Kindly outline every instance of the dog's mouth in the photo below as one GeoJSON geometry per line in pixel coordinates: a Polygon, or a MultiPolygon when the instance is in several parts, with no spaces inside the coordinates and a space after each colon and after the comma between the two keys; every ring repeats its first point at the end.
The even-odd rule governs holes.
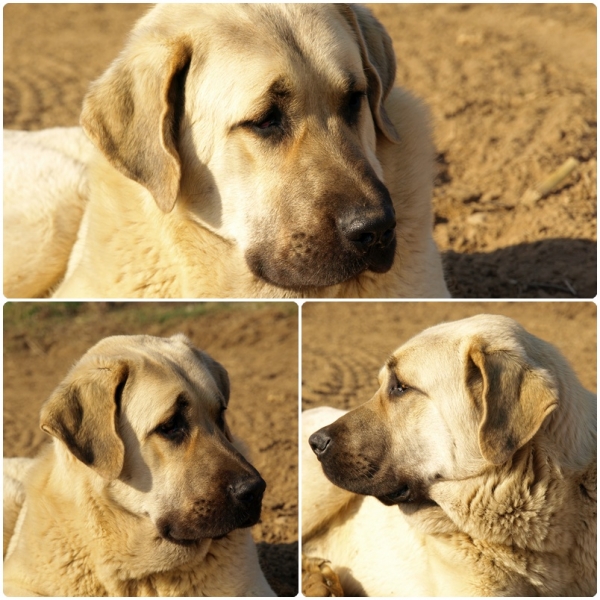
{"type": "Polygon", "coordinates": [[[203,538],[191,539],[179,538],[175,537],[168,531],[161,531],[161,538],[171,543],[184,547],[192,547],[196,545],[201,542],[203,538]]]}
{"type": "MultiPolygon", "coordinates": [[[[219,540],[223,539],[232,532],[230,531],[223,531],[225,532],[214,535],[209,535],[205,537],[191,538],[178,538],[167,532],[159,532],[162,539],[176,545],[183,547],[194,547],[196,546],[206,539],[219,540]]],[[[249,523],[240,526],[240,528],[249,527],[255,523],[249,523]]]]}
{"type": "Polygon", "coordinates": [[[401,487],[388,494],[377,496],[377,499],[386,505],[390,506],[390,505],[402,503],[406,503],[414,501],[414,494],[411,489],[408,485],[402,485],[401,487]]]}
{"type": "Polygon", "coordinates": [[[309,294],[323,288],[345,283],[355,279],[366,272],[381,274],[388,272],[393,266],[396,249],[396,236],[395,229],[391,229],[375,243],[363,242],[368,248],[359,250],[347,241],[333,247],[327,246],[320,247],[317,243],[312,249],[308,242],[302,250],[292,247],[265,252],[264,247],[251,248],[246,253],[245,258],[248,266],[254,275],[265,282],[301,294],[309,294]]]}
{"type": "Polygon", "coordinates": [[[246,528],[251,527],[258,523],[260,519],[260,515],[252,515],[254,516],[250,516],[237,527],[240,528],[246,528]]]}
{"type": "Polygon", "coordinates": [[[158,533],[163,540],[182,547],[193,547],[208,539],[217,540],[223,539],[233,531],[237,529],[249,528],[258,523],[260,519],[262,492],[248,504],[243,504],[225,515],[215,515],[211,518],[192,522],[171,518],[162,519],[157,525],[158,533]]]}
{"type": "Polygon", "coordinates": [[[412,486],[408,484],[404,484],[386,495],[377,495],[376,498],[387,506],[398,505],[411,505],[415,508],[419,507],[420,508],[437,506],[437,503],[430,499],[419,486],[412,486]]]}

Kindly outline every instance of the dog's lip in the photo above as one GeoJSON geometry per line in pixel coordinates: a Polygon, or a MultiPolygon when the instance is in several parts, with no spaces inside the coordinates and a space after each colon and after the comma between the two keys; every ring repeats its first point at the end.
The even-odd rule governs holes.
{"type": "Polygon", "coordinates": [[[377,498],[383,503],[387,505],[414,505],[415,507],[438,506],[437,503],[427,496],[419,486],[412,485],[409,483],[402,484],[394,490],[384,495],[378,495],[377,498]]]}
{"type": "Polygon", "coordinates": [[[239,525],[239,528],[245,528],[250,527],[254,525],[258,522],[258,519],[253,517],[248,517],[243,523],[239,525]]]}
{"type": "Polygon", "coordinates": [[[198,543],[202,538],[193,538],[189,539],[183,538],[175,538],[169,533],[165,535],[161,535],[162,539],[181,546],[192,546],[198,543]]]}
{"type": "Polygon", "coordinates": [[[414,498],[410,488],[407,484],[401,486],[392,492],[384,495],[378,496],[378,499],[384,503],[389,505],[410,502],[412,502],[414,498]]]}

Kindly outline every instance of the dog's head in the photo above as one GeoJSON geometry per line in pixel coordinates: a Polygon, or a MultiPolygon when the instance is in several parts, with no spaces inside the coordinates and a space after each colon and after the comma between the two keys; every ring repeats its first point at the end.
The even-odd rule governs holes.
{"type": "Polygon", "coordinates": [[[194,348],[185,336],[179,335],[166,339],[147,336],[117,336],[104,339],[90,350],[76,365],[42,408],[41,428],[59,440],[71,454],[103,478],[106,495],[129,512],[151,520],[160,538],[181,546],[192,545],[202,540],[224,536],[234,529],[251,526],[259,520],[265,482],[237,448],[225,421],[225,412],[229,398],[229,382],[226,370],[206,354],[194,348]]]}
{"type": "Polygon", "coordinates": [[[390,38],[368,10],[354,5],[188,5],[159,5],[137,24],[123,53],[92,87],[85,100],[81,120],[84,130],[115,168],[147,188],[163,213],[174,211],[185,221],[207,229],[234,244],[244,256],[249,270],[261,280],[286,289],[300,290],[335,285],[368,271],[383,273],[392,267],[396,244],[396,214],[376,154],[376,144],[396,143],[399,138],[383,107],[395,77],[395,59],[390,38]]]}
{"type": "Polygon", "coordinates": [[[311,436],[310,443],[328,478],[338,486],[360,494],[373,495],[386,504],[399,504],[408,515],[422,508],[436,507],[434,488],[441,482],[465,481],[506,464],[520,448],[536,435],[545,419],[558,406],[557,382],[546,366],[550,354],[549,346],[528,333],[513,320],[501,316],[482,315],[430,328],[409,341],[394,353],[379,374],[380,387],[372,399],[311,436]]]}

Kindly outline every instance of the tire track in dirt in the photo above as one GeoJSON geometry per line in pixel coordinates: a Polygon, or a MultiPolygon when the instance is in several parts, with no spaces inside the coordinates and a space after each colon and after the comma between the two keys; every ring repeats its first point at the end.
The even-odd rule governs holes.
{"type": "Polygon", "coordinates": [[[303,360],[303,372],[311,373],[310,377],[304,380],[303,391],[303,400],[305,407],[326,405],[330,403],[343,408],[349,408],[355,404],[357,398],[368,400],[377,387],[376,375],[380,367],[371,355],[365,352],[346,347],[338,347],[333,355],[325,349],[308,344],[305,348],[306,356],[303,360]]]}
{"type": "Polygon", "coordinates": [[[61,64],[49,56],[40,58],[39,73],[33,76],[26,71],[18,74],[10,73],[5,77],[4,118],[9,122],[19,122],[22,129],[37,129],[42,127],[41,115],[46,112],[52,107],[58,107],[55,111],[59,120],[61,112],[70,117],[73,111],[70,107],[79,103],[79,94],[73,92],[77,76],[77,69],[73,65],[69,71],[68,65],[61,64]]]}

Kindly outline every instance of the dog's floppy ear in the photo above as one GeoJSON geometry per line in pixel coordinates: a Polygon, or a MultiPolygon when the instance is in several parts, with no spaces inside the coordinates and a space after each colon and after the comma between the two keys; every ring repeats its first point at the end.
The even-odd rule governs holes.
{"type": "Polygon", "coordinates": [[[547,416],[558,406],[558,396],[556,386],[548,372],[532,365],[510,352],[498,350],[489,351],[481,341],[475,341],[469,351],[467,358],[467,385],[480,419],[479,432],[479,445],[483,457],[490,462],[497,465],[504,463],[520,448],[534,436],[547,416]]]}
{"type": "Polygon", "coordinates": [[[84,101],[81,117],[81,125],[91,140],[102,152],[111,164],[126,176],[147,188],[162,211],[167,213],[173,209],[180,187],[181,165],[177,147],[179,125],[183,114],[185,81],[191,58],[191,46],[184,40],[168,40],[161,37],[150,39],[147,33],[135,34],[122,53],[99,79],[93,83],[84,101]]]}
{"type": "Polygon", "coordinates": [[[339,4],[339,10],[355,32],[360,49],[362,61],[368,80],[368,93],[369,103],[377,126],[387,139],[395,143],[399,143],[399,135],[384,109],[384,102],[393,86],[396,73],[396,61],[391,39],[383,26],[371,13],[368,9],[362,6],[353,4],[339,4]]]}
{"type": "Polygon", "coordinates": [[[116,479],[120,475],[124,460],[124,445],[117,432],[117,419],[120,409],[121,395],[129,374],[129,369],[126,361],[116,361],[106,364],[77,365],[64,382],[60,384],[41,409],[40,427],[47,433],[61,440],[75,457],[108,480],[116,479]]]}
{"type": "MultiPolygon", "coordinates": [[[[228,374],[226,370],[222,365],[207,354],[195,348],[194,351],[208,369],[216,383],[224,398],[226,407],[228,405],[230,397],[230,382],[228,374]]],[[[230,442],[234,442],[234,438],[226,421],[225,422],[225,435],[230,442]]],[[[243,453],[246,456],[248,452],[246,449],[243,453]]],[[[239,445],[241,442],[238,440],[235,442],[239,445]]]]}
{"type": "Polygon", "coordinates": [[[226,404],[229,402],[230,396],[230,382],[228,374],[225,368],[219,363],[206,354],[203,353],[205,364],[207,364],[208,368],[216,382],[225,400],[226,404]]]}
{"type": "Polygon", "coordinates": [[[230,397],[230,382],[227,370],[218,362],[204,352],[192,346],[195,354],[207,368],[211,374],[220,391],[224,398],[226,405],[228,404],[230,397]]]}
{"type": "Polygon", "coordinates": [[[180,333],[174,335],[171,339],[185,343],[189,347],[200,362],[208,369],[224,399],[227,405],[230,398],[230,382],[228,374],[225,368],[208,354],[196,348],[190,339],[185,335],[180,333]]]}

